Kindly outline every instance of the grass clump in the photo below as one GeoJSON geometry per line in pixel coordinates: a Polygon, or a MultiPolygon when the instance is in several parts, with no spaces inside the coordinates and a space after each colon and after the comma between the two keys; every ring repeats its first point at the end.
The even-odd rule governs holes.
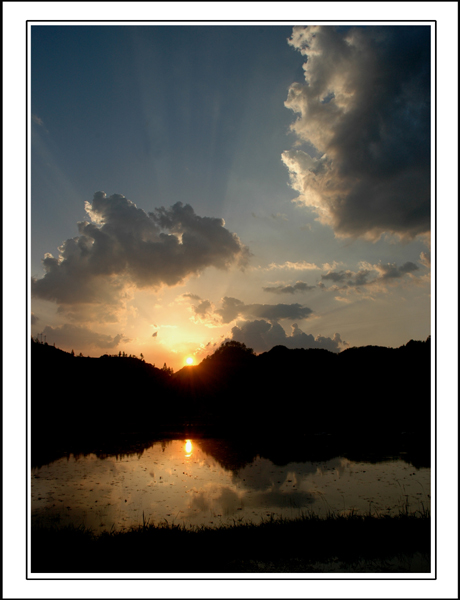
{"type": "Polygon", "coordinates": [[[423,560],[417,562],[416,569],[429,571],[430,535],[430,517],[427,511],[413,515],[403,511],[397,517],[353,514],[345,515],[330,514],[326,519],[309,513],[293,520],[272,517],[259,524],[247,523],[236,523],[215,528],[197,527],[166,523],[156,524],[144,523],[127,531],[107,531],[97,536],[90,530],[80,527],[48,528],[39,526],[32,529],[32,572],[73,573],[148,573],[152,574],[185,573],[219,573],[280,572],[302,573],[335,571],[341,572],[414,570],[413,557],[421,556],[423,560]]]}

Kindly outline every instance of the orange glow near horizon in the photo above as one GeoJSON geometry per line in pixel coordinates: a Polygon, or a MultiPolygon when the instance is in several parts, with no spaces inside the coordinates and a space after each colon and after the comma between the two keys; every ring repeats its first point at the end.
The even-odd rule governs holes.
{"type": "Polygon", "coordinates": [[[193,448],[191,440],[186,440],[185,443],[185,447],[186,457],[190,457],[192,453],[193,448]]]}

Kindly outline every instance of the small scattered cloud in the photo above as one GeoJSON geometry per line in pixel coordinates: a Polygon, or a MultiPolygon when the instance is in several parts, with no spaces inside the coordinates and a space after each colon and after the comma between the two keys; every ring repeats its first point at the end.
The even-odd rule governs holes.
{"type": "Polygon", "coordinates": [[[49,133],[46,127],[42,118],[35,114],[32,114],[31,117],[32,124],[38,126],[43,131],[47,134],[49,133]]]}
{"type": "Polygon", "coordinates": [[[32,119],[33,123],[34,123],[42,127],[44,126],[43,120],[35,114],[32,114],[32,119]]]}
{"type": "Polygon", "coordinates": [[[153,334],[152,332],[152,337],[154,337],[154,338],[158,336],[158,332],[156,330],[153,334]]]}
{"type": "Polygon", "coordinates": [[[302,331],[296,322],[292,326],[291,333],[287,335],[283,327],[278,323],[271,323],[265,320],[254,320],[237,325],[232,328],[232,339],[244,343],[249,347],[253,348],[257,353],[268,351],[275,346],[282,345],[291,348],[321,348],[335,352],[339,351],[348,344],[342,340],[340,334],[336,333],[332,338],[319,335],[315,337],[302,331]]]}
{"type": "Polygon", "coordinates": [[[175,302],[180,303],[191,300],[196,301],[190,304],[189,309],[192,313],[191,321],[197,324],[200,323],[210,327],[218,326],[221,325],[219,316],[214,313],[214,305],[210,300],[201,298],[198,294],[186,293],[176,298],[175,302]]]}
{"type": "Polygon", "coordinates": [[[272,263],[268,266],[267,270],[315,270],[320,268],[313,263],[309,263],[305,261],[301,261],[295,262],[287,261],[281,264],[272,263]]]}
{"type": "Polygon", "coordinates": [[[209,326],[214,325],[220,325],[218,318],[214,314],[214,307],[212,303],[208,300],[202,300],[196,305],[192,305],[191,307],[193,314],[192,320],[196,323],[203,323],[209,326]]]}
{"type": "Polygon", "coordinates": [[[280,320],[299,320],[309,318],[313,311],[310,308],[297,303],[291,304],[247,304],[237,298],[229,297],[224,297],[221,302],[220,308],[216,308],[212,302],[198,297],[199,303],[191,305],[191,309],[193,313],[193,320],[207,325],[213,327],[229,324],[237,319],[241,320],[259,318],[265,319],[271,322],[276,322],[280,320]]]}
{"type": "Polygon", "coordinates": [[[263,287],[263,291],[276,294],[293,294],[297,292],[303,292],[310,291],[316,288],[315,284],[313,286],[301,281],[297,281],[294,285],[284,285],[263,287]]]}
{"type": "Polygon", "coordinates": [[[117,347],[121,342],[126,343],[131,340],[122,334],[112,336],[103,334],[93,331],[86,327],[72,324],[66,324],[56,327],[46,326],[41,334],[46,337],[47,343],[56,345],[57,347],[65,349],[72,348],[76,351],[82,349],[86,349],[91,347],[95,348],[108,349],[117,347]]]}
{"type": "Polygon", "coordinates": [[[424,252],[422,251],[420,255],[420,263],[425,267],[430,269],[431,267],[431,253],[429,252],[424,252]]]}
{"type": "Polygon", "coordinates": [[[321,275],[321,280],[318,284],[319,289],[332,291],[345,290],[348,288],[373,287],[381,286],[388,283],[397,283],[397,281],[407,276],[412,277],[414,272],[420,270],[417,264],[409,261],[399,266],[394,263],[388,263],[384,264],[380,263],[372,265],[368,263],[362,263],[363,268],[355,272],[350,270],[333,270],[321,275]],[[327,287],[323,282],[333,282],[333,286],[327,287]]]}
{"type": "Polygon", "coordinates": [[[369,282],[368,278],[371,271],[367,270],[361,270],[357,272],[353,272],[348,270],[342,270],[340,271],[331,271],[321,276],[322,281],[331,281],[335,283],[341,283],[354,287],[368,284],[369,282]]]}
{"type": "Polygon", "coordinates": [[[398,267],[395,263],[382,265],[383,264],[375,265],[376,270],[380,273],[380,280],[397,279],[402,277],[406,274],[411,273],[419,269],[419,267],[415,263],[411,262],[407,262],[402,265],[398,267]]]}
{"type": "Polygon", "coordinates": [[[288,221],[287,215],[280,213],[273,214],[272,212],[271,217],[273,220],[277,220],[288,221]]]}
{"type": "Polygon", "coordinates": [[[328,271],[334,270],[342,264],[341,262],[333,261],[331,262],[333,263],[325,263],[322,265],[322,269],[328,271]]]}
{"type": "Polygon", "coordinates": [[[276,213],[272,213],[268,214],[264,212],[262,212],[258,214],[252,210],[251,215],[252,217],[258,220],[267,221],[271,220],[276,221],[288,221],[288,218],[286,214],[278,212],[276,213]]]}
{"type": "Polygon", "coordinates": [[[31,325],[36,325],[40,319],[32,312],[31,317],[31,325]]]}
{"type": "Polygon", "coordinates": [[[215,311],[216,314],[220,315],[223,324],[227,324],[239,318],[257,318],[266,319],[271,322],[276,322],[283,319],[292,320],[307,319],[313,311],[308,307],[297,304],[278,304],[274,305],[264,304],[247,304],[235,298],[228,297],[224,297],[222,301],[222,308],[215,311]]]}

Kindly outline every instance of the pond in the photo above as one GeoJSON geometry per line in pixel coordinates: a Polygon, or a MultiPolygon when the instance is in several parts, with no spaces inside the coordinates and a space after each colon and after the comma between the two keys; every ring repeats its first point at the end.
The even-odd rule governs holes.
{"type": "Polygon", "coordinates": [[[406,508],[411,512],[430,508],[430,468],[416,468],[402,456],[389,456],[377,461],[355,460],[338,455],[320,460],[277,461],[257,454],[240,454],[234,445],[222,440],[198,439],[166,439],[153,442],[134,453],[70,455],[33,469],[31,475],[31,504],[32,522],[49,525],[84,525],[98,533],[104,530],[122,530],[148,522],[157,524],[163,522],[196,526],[215,527],[236,522],[258,522],[271,516],[293,518],[309,511],[323,517],[330,513],[343,514],[352,511],[364,514],[397,514],[406,508]]]}

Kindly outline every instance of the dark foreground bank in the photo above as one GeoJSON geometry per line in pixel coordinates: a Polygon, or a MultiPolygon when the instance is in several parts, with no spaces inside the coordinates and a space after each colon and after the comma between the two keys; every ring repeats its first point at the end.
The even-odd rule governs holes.
{"type": "Polygon", "coordinates": [[[124,532],[106,532],[97,537],[88,529],[73,527],[57,529],[32,527],[31,556],[31,573],[145,573],[154,578],[171,574],[196,573],[223,574],[272,572],[298,574],[338,572],[348,573],[379,572],[413,573],[430,571],[430,517],[428,513],[402,514],[396,517],[363,515],[333,516],[323,519],[310,514],[294,520],[271,519],[261,524],[238,524],[217,528],[191,528],[167,523],[158,525],[147,524],[124,532]]]}

